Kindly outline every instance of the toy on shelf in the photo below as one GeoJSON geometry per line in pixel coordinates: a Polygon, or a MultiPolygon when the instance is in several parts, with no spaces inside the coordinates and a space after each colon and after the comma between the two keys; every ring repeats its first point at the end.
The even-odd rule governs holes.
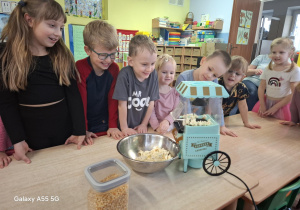
{"type": "Polygon", "coordinates": [[[200,168],[204,167],[204,170],[207,170],[212,173],[219,174],[225,173],[228,169],[230,165],[230,158],[226,153],[219,151],[220,125],[222,117],[222,98],[230,97],[224,87],[213,82],[207,81],[182,81],[176,88],[182,99],[184,108],[183,113],[174,123],[175,128],[172,132],[176,141],[180,146],[180,156],[184,161],[184,172],[187,172],[187,166],[195,168],[200,168]],[[214,162],[219,167],[210,166],[206,160],[214,162]],[[223,158],[218,161],[218,155],[223,158]],[[205,156],[209,154],[209,158],[205,156]],[[203,160],[207,164],[203,164],[203,160]],[[210,171],[211,168],[215,171],[210,171]]]}

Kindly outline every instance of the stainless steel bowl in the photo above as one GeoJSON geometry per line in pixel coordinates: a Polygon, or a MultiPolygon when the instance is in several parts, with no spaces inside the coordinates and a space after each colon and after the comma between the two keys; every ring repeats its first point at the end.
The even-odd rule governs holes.
{"type": "Polygon", "coordinates": [[[172,163],[173,160],[178,158],[179,146],[172,140],[168,137],[156,134],[137,134],[126,137],[122,139],[118,142],[117,147],[118,152],[122,155],[127,164],[134,170],[138,172],[145,173],[153,173],[162,170],[172,163]],[[168,150],[173,158],[169,160],[163,161],[154,162],[150,162],[135,160],[140,150],[144,151],[148,151],[152,150],[156,146],[168,150]]]}

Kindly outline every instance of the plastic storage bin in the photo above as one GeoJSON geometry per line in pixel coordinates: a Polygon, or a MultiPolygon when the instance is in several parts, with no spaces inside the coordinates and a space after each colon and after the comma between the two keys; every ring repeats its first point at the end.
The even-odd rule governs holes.
{"type": "Polygon", "coordinates": [[[98,210],[104,209],[108,210],[123,209],[128,209],[129,187],[128,183],[131,173],[127,166],[120,161],[116,159],[109,159],[86,167],[85,171],[85,175],[87,179],[91,185],[91,188],[88,193],[88,209],[91,210],[97,209],[98,210]]]}

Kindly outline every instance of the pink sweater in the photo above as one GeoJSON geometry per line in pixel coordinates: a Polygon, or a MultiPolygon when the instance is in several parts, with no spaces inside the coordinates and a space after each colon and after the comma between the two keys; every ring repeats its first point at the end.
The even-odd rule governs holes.
{"type": "Polygon", "coordinates": [[[3,123],[1,117],[0,118],[0,151],[4,151],[10,147],[11,146],[12,146],[11,142],[7,134],[3,123]]]}
{"type": "Polygon", "coordinates": [[[161,93],[158,95],[160,95],[160,99],[156,100],[154,104],[154,109],[151,115],[149,123],[150,123],[151,127],[155,130],[159,127],[160,121],[161,123],[164,119],[165,120],[169,121],[170,125],[172,124],[174,120],[170,114],[176,107],[179,102],[179,94],[174,87],[169,92],[165,94],[161,93]]]}

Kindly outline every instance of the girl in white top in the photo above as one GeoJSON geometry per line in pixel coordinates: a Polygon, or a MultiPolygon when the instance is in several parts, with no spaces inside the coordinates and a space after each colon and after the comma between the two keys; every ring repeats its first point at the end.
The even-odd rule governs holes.
{"type": "Polygon", "coordinates": [[[261,76],[261,82],[258,91],[259,101],[254,107],[252,111],[257,112],[259,116],[263,117],[272,116],[281,120],[290,121],[291,117],[289,109],[290,104],[295,87],[300,80],[300,76],[299,67],[296,66],[294,62],[290,62],[295,50],[292,40],[285,38],[278,38],[272,41],[271,48],[271,58],[272,60],[261,76]],[[264,95],[266,90],[266,96],[264,95]]]}

